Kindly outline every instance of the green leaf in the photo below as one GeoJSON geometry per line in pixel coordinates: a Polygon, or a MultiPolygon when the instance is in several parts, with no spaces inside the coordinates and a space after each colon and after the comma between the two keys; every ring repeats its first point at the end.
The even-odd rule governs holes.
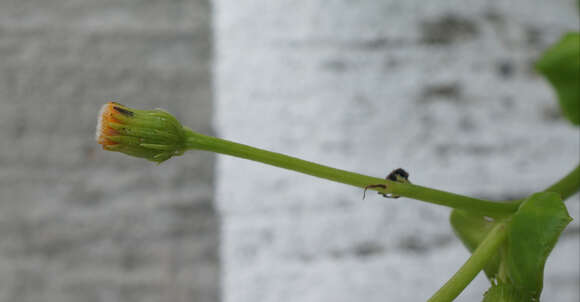
{"type": "Polygon", "coordinates": [[[575,125],[580,125],[580,34],[571,32],[564,35],[557,43],[546,50],[535,65],[538,72],[547,78],[556,91],[560,105],[565,116],[575,125]]]}
{"type": "Polygon", "coordinates": [[[520,291],[511,285],[501,282],[497,284],[493,284],[491,288],[484,294],[484,298],[482,302],[526,302],[533,301],[531,297],[520,291]]]}
{"type": "Polygon", "coordinates": [[[561,233],[571,220],[567,210],[558,193],[548,192],[542,192],[531,195],[522,204],[511,220],[508,232],[507,273],[513,285],[519,290],[539,300],[543,285],[543,273],[546,260],[557,241],[561,233]]]}
{"type": "MultiPolygon", "coordinates": [[[[480,215],[465,211],[456,209],[451,212],[450,221],[452,227],[455,233],[469,251],[473,252],[485,238],[489,232],[494,226],[494,222],[480,215]]],[[[488,279],[493,280],[496,276],[500,261],[500,256],[498,252],[485,266],[484,270],[488,279]]]]}

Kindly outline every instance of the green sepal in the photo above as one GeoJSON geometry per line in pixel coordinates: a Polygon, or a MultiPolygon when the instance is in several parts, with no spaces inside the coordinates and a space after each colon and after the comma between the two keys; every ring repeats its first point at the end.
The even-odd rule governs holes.
{"type": "Polygon", "coordinates": [[[145,128],[123,124],[115,123],[110,121],[109,126],[114,129],[120,134],[123,135],[139,137],[146,137],[150,140],[168,141],[169,140],[178,141],[182,139],[178,136],[167,131],[163,131],[155,128],[145,128]]]}
{"type": "MultiPolygon", "coordinates": [[[[454,209],[451,213],[450,218],[450,223],[456,235],[470,252],[473,252],[485,238],[494,226],[494,222],[484,216],[461,210],[454,209]]],[[[492,280],[496,278],[501,258],[499,251],[484,267],[484,271],[488,279],[492,280]]]]}
{"type": "Polygon", "coordinates": [[[507,255],[506,259],[507,274],[513,286],[537,300],[541,293],[543,286],[543,280],[544,266],[548,256],[555,245],[561,233],[572,219],[569,215],[567,210],[558,193],[550,192],[540,192],[532,195],[525,200],[514,215],[509,225],[507,255]]]}
{"type": "Polygon", "coordinates": [[[175,146],[169,145],[151,144],[140,144],[140,146],[146,148],[154,150],[165,151],[173,151],[179,149],[175,146]]]}
{"type": "Polygon", "coordinates": [[[182,126],[172,115],[165,111],[159,109],[151,110],[140,110],[129,108],[124,106],[122,107],[133,114],[125,114],[118,112],[113,112],[113,117],[122,122],[122,124],[130,126],[145,128],[157,129],[173,133],[181,131],[182,126]]]}
{"type": "MultiPolygon", "coordinates": [[[[106,150],[111,151],[121,152],[134,157],[144,158],[152,161],[159,162],[159,158],[160,151],[148,149],[137,146],[126,144],[118,144],[116,145],[109,145],[104,147],[106,150]]],[[[164,156],[160,158],[168,159],[169,157],[164,156]]]]}
{"type": "Polygon", "coordinates": [[[136,147],[137,147],[141,144],[142,144],[141,139],[137,137],[126,136],[122,136],[116,135],[118,136],[107,136],[108,139],[119,144],[120,145],[132,145],[136,147]]]}
{"type": "Polygon", "coordinates": [[[555,44],[546,50],[542,55],[540,59],[536,62],[535,66],[539,73],[546,77],[554,88],[557,94],[561,109],[567,119],[575,125],[580,125],[580,33],[576,32],[571,32],[566,34],[555,44]]]}

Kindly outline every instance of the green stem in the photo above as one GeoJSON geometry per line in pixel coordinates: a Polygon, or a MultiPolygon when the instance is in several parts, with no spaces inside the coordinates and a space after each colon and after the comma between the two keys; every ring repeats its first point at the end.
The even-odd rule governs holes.
{"type": "Polygon", "coordinates": [[[553,192],[560,193],[563,201],[565,200],[577,192],[580,188],[580,163],[577,167],[564,177],[557,182],[552,185],[545,190],[547,192],[553,192]]]}
{"type": "Polygon", "coordinates": [[[369,184],[384,183],[384,179],[364,175],[334,168],[318,164],[282,154],[261,149],[242,144],[237,143],[222,139],[193,132],[188,132],[188,140],[187,145],[189,149],[199,149],[224,154],[255,161],[278,167],[296,171],[313,176],[326,179],[337,182],[363,188],[369,184]]]}
{"type": "Polygon", "coordinates": [[[505,223],[498,223],[489,233],[476,249],[471,256],[457,272],[427,301],[430,302],[436,302],[453,301],[477,275],[483,268],[488,261],[493,257],[500,246],[505,240],[507,237],[507,228],[505,223]]]}
{"type": "Polygon", "coordinates": [[[447,192],[415,185],[389,181],[387,192],[427,202],[446,206],[458,209],[466,210],[493,217],[499,217],[508,215],[513,213],[518,209],[518,204],[488,201],[447,192]]]}
{"type": "Polygon", "coordinates": [[[338,169],[318,164],[282,154],[252,147],[218,138],[204,135],[186,129],[187,137],[187,148],[204,150],[233,156],[251,160],[303,173],[317,177],[362,188],[377,184],[384,184],[387,188],[375,187],[369,189],[378,191],[382,193],[402,196],[440,205],[461,209],[495,217],[509,215],[517,210],[517,204],[492,202],[410,184],[397,182],[338,169]]]}
{"type": "MultiPolygon", "coordinates": [[[[561,194],[562,201],[564,201],[573,195],[580,190],[580,163],[576,168],[552,185],[544,190],[544,192],[553,192],[561,194]]],[[[509,202],[518,206],[527,199],[526,198],[521,199],[513,200],[509,202]]]]}

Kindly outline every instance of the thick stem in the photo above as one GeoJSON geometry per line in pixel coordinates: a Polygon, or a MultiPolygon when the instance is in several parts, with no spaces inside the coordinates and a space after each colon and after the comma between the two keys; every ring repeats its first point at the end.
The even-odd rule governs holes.
{"type": "Polygon", "coordinates": [[[198,149],[220,153],[251,160],[303,173],[317,177],[358,187],[364,188],[370,185],[383,184],[385,188],[375,186],[368,189],[384,193],[402,196],[440,205],[476,212],[481,214],[495,217],[509,215],[517,210],[517,204],[492,202],[410,184],[397,182],[338,169],[318,164],[282,154],[261,149],[197,133],[187,129],[187,148],[192,149],[198,149]]]}
{"type": "Polygon", "coordinates": [[[395,182],[388,182],[387,192],[427,202],[464,210],[475,212],[485,216],[495,217],[506,216],[513,213],[517,210],[518,206],[517,204],[501,202],[493,202],[465,196],[443,191],[420,186],[411,184],[407,184],[395,182]]]}
{"type": "Polygon", "coordinates": [[[565,200],[577,192],[580,188],[580,163],[577,167],[568,174],[557,182],[552,185],[545,190],[547,192],[555,192],[561,194],[562,200],[565,200]]]}
{"type": "Polygon", "coordinates": [[[362,188],[370,184],[382,183],[386,180],[338,169],[318,164],[282,154],[261,149],[242,144],[237,143],[214,137],[191,132],[188,138],[188,148],[199,149],[224,154],[255,161],[278,167],[296,171],[313,176],[362,188]]]}
{"type": "Polygon", "coordinates": [[[507,228],[505,223],[499,223],[493,228],[487,236],[480,244],[471,256],[457,272],[427,301],[430,302],[438,302],[453,301],[477,275],[482,270],[485,265],[495,254],[500,246],[505,240],[507,237],[507,228]]]}

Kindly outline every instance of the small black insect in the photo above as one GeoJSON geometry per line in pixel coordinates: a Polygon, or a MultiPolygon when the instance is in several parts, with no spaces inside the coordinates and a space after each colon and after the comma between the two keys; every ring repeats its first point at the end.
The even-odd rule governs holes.
{"type": "MultiPolygon", "coordinates": [[[[387,180],[404,183],[410,183],[409,179],[408,181],[409,173],[407,172],[401,168],[400,168],[393,170],[390,174],[389,173],[385,179],[387,180]]],[[[387,186],[384,184],[376,184],[372,185],[367,185],[364,189],[363,195],[363,199],[365,198],[367,189],[372,188],[381,188],[386,189],[387,186]]],[[[399,198],[400,196],[392,194],[385,194],[380,192],[376,192],[386,198],[399,198]]]]}
{"type": "Polygon", "coordinates": [[[408,181],[409,173],[404,170],[405,169],[399,168],[394,170],[385,178],[389,180],[407,183],[410,181],[408,181]]]}

